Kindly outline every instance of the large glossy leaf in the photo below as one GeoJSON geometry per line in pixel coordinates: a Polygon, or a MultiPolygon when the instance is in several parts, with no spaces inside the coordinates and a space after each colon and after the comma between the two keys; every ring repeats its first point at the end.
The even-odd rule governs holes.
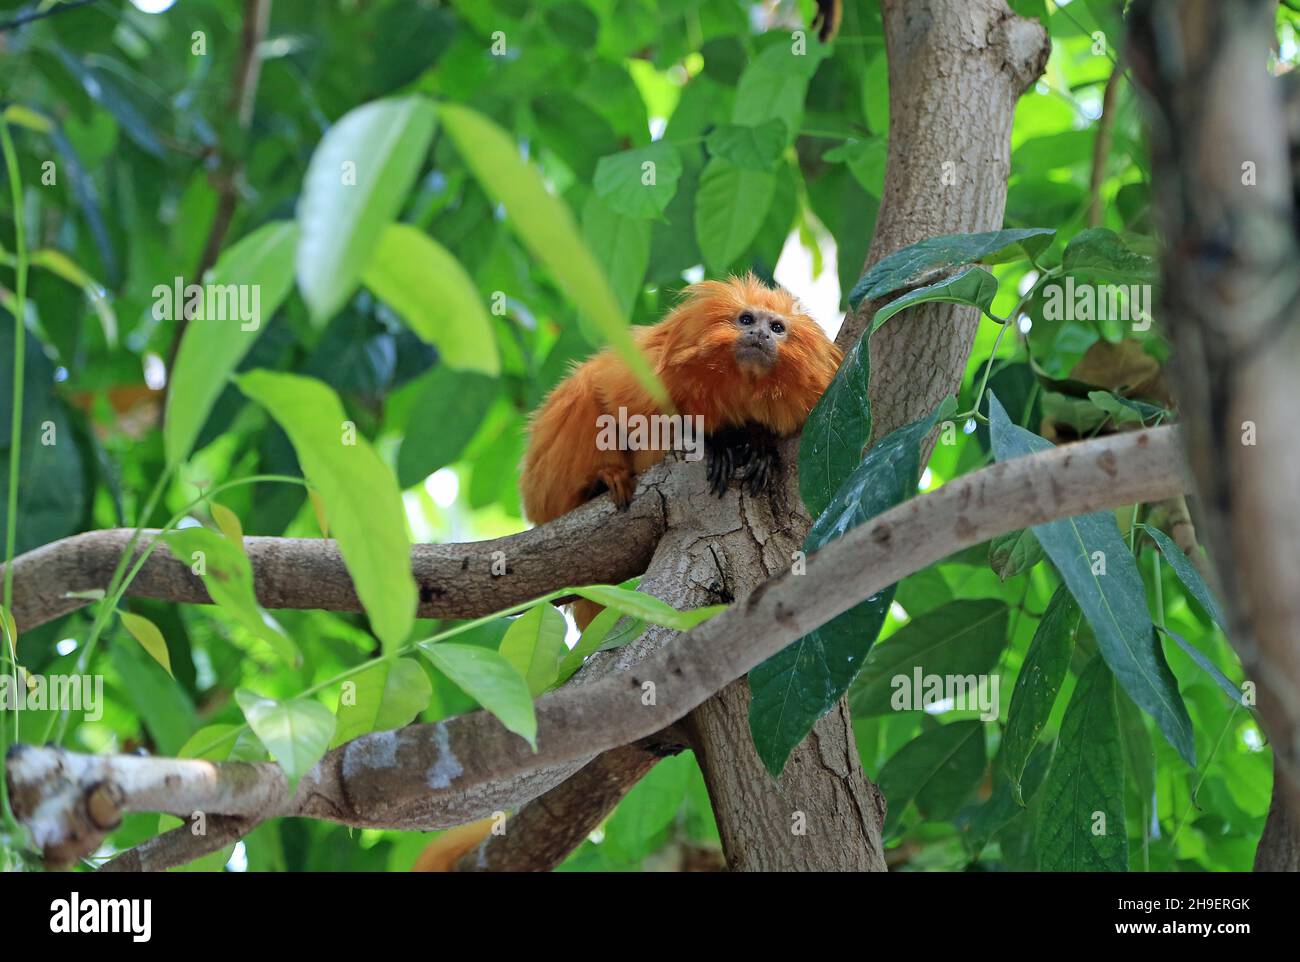
{"type": "Polygon", "coordinates": [[[316,324],[323,325],[347,301],[373,257],[382,232],[396,217],[424,161],[435,126],[433,103],[419,95],[401,98],[375,101],[349,111],[326,132],[312,156],[298,203],[297,218],[302,231],[296,261],[298,285],[316,324]]]}
{"type": "MultiPolygon", "coordinates": [[[[1168,740],[1190,764],[1195,764],[1195,749],[1190,720],[1173,675],[1168,666],[1150,618],[1142,578],[1110,512],[1101,512],[1039,524],[1032,529],[1083,611],[1096,636],[1099,648],[1119,683],[1132,699],[1153,717],[1168,740]]],[[[994,453],[1000,462],[1053,447],[1048,441],[1011,423],[995,396],[990,399],[990,428],[994,453]]]]}
{"type": "Polygon", "coordinates": [[[856,718],[922,707],[918,701],[900,705],[898,694],[906,689],[918,700],[926,691],[914,689],[915,674],[945,676],[979,676],[993,669],[1006,643],[1009,609],[1005,602],[995,599],[961,600],[954,601],[914,618],[883,642],[873,647],[861,671],[849,690],[850,706],[856,718]],[[909,686],[904,690],[899,679],[909,686]]]}
{"type": "MultiPolygon", "coordinates": [[[[893,585],[811,632],[755,668],[748,676],[751,695],[749,723],[757,752],[770,773],[779,775],[791,751],[805,738],[815,723],[843,696],[858,673],[881,628],[893,596],[893,585]]],[[[914,494],[920,471],[920,444],[940,415],[938,411],[897,430],[874,445],[815,523],[803,547],[809,553],[914,494]]]]}
{"type": "Polygon", "coordinates": [[[568,652],[565,642],[567,626],[564,616],[551,604],[541,602],[522,614],[511,623],[499,646],[499,652],[526,680],[530,694],[535,697],[545,691],[556,681],[561,661],[568,652]]]}
{"type": "Polygon", "coordinates": [[[241,689],[236,691],[235,697],[250,727],[284,771],[292,792],[298,780],[313,768],[328,749],[335,725],[335,717],[324,705],[307,697],[278,701],[241,689]]]}
{"type": "Polygon", "coordinates": [[[212,600],[247,631],[266,642],[282,660],[295,665],[300,661],[298,649],[266,615],[257,601],[251,565],[242,548],[220,534],[204,527],[194,526],[167,532],[162,537],[172,554],[183,564],[200,575],[212,600]]]}
{"type": "Polygon", "coordinates": [[[501,370],[490,317],[470,276],[452,254],[418,229],[405,224],[387,224],[380,235],[373,254],[361,277],[366,286],[401,316],[422,340],[437,347],[441,365],[495,377],[501,370]]]}
{"type": "Polygon", "coordinates": [[[785,146],[785,128],[783,122],[775,118],[754,126],[742,124],[724,124],[714,128],[705,139],[710,155],[724,158],[739,167],[756,170],[771,171],[785,146]]]}
{"type": "Polygon", "coordinates": [[[432,689],[424,668],[415,660],[408,657],[390,660],[381,660],[346,683],[354,686],[341,697],[337,713],[337,725],[331,744],[339,745],[370,732],[398,729],[410,723],[429,705],[432,689]]]}
{"type": "Polygon", "coordinates": [[[952,817],[975,788],[985,772],[986,758],[982,723],[975,719],[947,724],[923,733],[897,751],[881,769],[878,783],[887,800],[888,810],[886,832],[896,829],[912,802],[927,820],[945,820],[952,817]]]}
{"type": "Polygon", "coordinates": [[[1124,759],[1121,745],[1113,675],[1102,658],[1094,658],[1076,686],[1063,720],[1058,743],[1048,775],[1038,792],[1035,846],[1042,871],[1128,871],[1124,794],[1124,759]]]}
{"type": "Polygon", "coordinates": [[[535,749],[536,719],[531,695],[526,680],[505,657],[493,650],[472,645],[445,643],[420,643],[418,647],[437,670],[494,716],[509,730],[521,736],[535,749]]]}
{"type": "Polygon", "coordinates": [[[1054,593],[1040,621],[1021,668],[1012,696],[1000,749],[1002,767],[1009,779],[1013,797],[1022,805],[1022,777],[1040,735],[1047,723],[1068,669],[1082,615],[1068,588],[1062,584],[1054,593]]]}
{"type": "Polygon", "coordinates": [[[192,319],[186,326],[170,376],[164,423],[164,441],[168,462],[174,465],[186,458],[217,399],[232,374],[290,290],[293,282],[294,253],[299,239],[298,225],[292,222],[272,222],[253,232],[223,253],[205,282],[210,286],[241,285],[258,292],[259,317],[257,325],[237,319],[192,319]]]}
{"type": "Polygon", "coordinates": [[[849,350],[830,385],[811,411],[801,436],[799,458],[799,480],[801,496],[811,515],[816,518],[824,511],[861,460],[872,431],[872,418],[868,390],[870,371],[868,338],[863,337],[849,350]]]}
{"type": "Polygon", "coordinates": [[[863,275],[849,295],[850,304],[856,308],[863,299],[876,299],[905,288],[925,284],[934,273],[967,264],[996,262],[1012,251],[1036,252],[1046,246],[1056,231],[1042,228],[1028,228],[943,236],[922,241],[884,257],[863,275]]]}
{"type": "Polygon", "coordinates": [[[410,543],[401,495],[392,473],[346,416],[337,396],[327,386],[310,378],[258,370],[238,377],[237,382],[244,393],[267,409],[289,436],[308,483],[319,493],[333,534],[375,632],[389,650],[403,642],[412,628],[417,601],[416,589],[410,566],[410,543]]]}
{"type": "Polygon", "coordinates": [[[704,170],[695,199],[695,218],[696,236],[707,266],[715,273],[723,274],[752,243],[765,219],[776,191],[776,176],[768,171],[740,167],[722,157],[713,157],[704,170]]]}
{"type": "Polygon", "coordinates": [[[666,401],[666,393],[645,358],[634,344],[624,315],[606,277],[581,236],[567,205],[548,192],[537,170],[523,160],[513,139],[498,126],[473,110],[457,105],[443,104],[438,108],[442,123],[469,168],[488,194],[505,206],[509,222],[531,253],[540,261],[594,329],[611,344],[636,375],[639,382],[655,397],[666,401]]]}
{"type": "Polygon", "coordinates": [[[998,291],[998,282],[991,273],[981,267],[969,266],[932,284],[911,290],[880,308],[873,317],[871,328],[873,332],[896,313],[921,303],[934,302],[956,303],[978,307],[983,312],[987,314],[998,291]]]}

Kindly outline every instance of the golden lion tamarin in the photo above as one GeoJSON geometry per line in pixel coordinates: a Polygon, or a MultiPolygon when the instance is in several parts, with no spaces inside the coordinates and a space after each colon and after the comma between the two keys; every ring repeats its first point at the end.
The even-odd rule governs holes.
{"type": "MultiPolygon", "coordinates": [[[[741,470],[750,493],[761,491],[778,467],[776,440],[796,433],[834,376],[842,354],[785,289],[769,287],[749,273],[723,281],[708,281],[689,286],[675,309],[660,323],[634,330],[633,337],[666,389],[676,412],[703,426],[710,485],[720,496],[741,470]]],[[[546,523],[606,491],[624,509],[633,497],[636,476],[666,455],[662,445],[639,449],[599,443],[603,423],[653,417],[664,414],[617,354],[607,348],[579,365],[549,395],[531,419],[529,443],[522,466],[521,489],[524,511],[533,523],[546,523]]],[[[575,620],[583,628],[600,609],[587,601],[574,605],[575,620]]]]}

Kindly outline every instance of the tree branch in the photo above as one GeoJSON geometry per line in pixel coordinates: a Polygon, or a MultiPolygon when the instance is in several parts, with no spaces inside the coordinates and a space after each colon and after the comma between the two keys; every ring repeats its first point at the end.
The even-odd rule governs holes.
{"type": "Polygon", "coordinates": [[[596,755],[661,731],[783,647],[885,587],[961,549],[1018,528],[1078,514],[1170,497],[1187,490],[1191,481],[1180,455],[1177,429],[1167,427],[1092,440],[989,466],[895,507],[809,557],[804,577],[788,571],[760,586],[721,615],[673,641],[629,669],[565,687],[537,700],[537,752],[483,711],[438,722],[365,735],[328,753],[290,796],[278,765],[83,755],[51,747],[15,746],[6,762],[13,809],[48,856],[91,852],[117,811],[161,811],[186,817],[197,811],[264,818],[287,815],[314,817],[360,827],[429,829],[464,823],[500,809],[515,808],[553,787],[596,755]],[[656,697],[648,705],[643,685],[652,681],[656,697]]]}
{"type": "MultiPolygon", "coordinates": [[[[665,528],[665,507],[657,489],[667,475],[668,466],[657,466],[644,476],[629,511],[619,512],[605,495],[554,521],[515,535],[481,542],[412,546],[411,562],[420,596],[420,618],[465,618],[486,615],[568,585],[621,581],[644,571],[665,528]]],[[[105,589],[132,533],[129,529],[108,529],[75,535],[25,553],[14,561],[14,616],[21,633],[90,603],[89,599],[68,595],[105,589]]],[[[259,602],[269,609],[317,609],[360,612],[362,607],[335,540],[247,537],[244,544],[252,565],[259,602]]],[[[181,603],[211,603],[201,579],[159,544],[127,589],[127,595],[181,603]]],[[[150,529],[137,548],[137,557],[159,532],[150,529]]]]}

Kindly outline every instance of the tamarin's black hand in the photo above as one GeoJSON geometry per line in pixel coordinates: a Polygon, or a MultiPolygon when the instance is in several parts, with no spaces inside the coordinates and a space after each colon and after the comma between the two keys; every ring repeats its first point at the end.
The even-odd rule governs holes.
{"type": "Polygon", "coordinates": [[[752,422],[743,426],[723,428],[706,437],[707,466],[710,491],[720,497],[724,496],[731,481],[743,469],[743,488],[752,495],[760,494],[779,470],[780,461],[776,446],[778,438],[770,429],[752,422]]]}

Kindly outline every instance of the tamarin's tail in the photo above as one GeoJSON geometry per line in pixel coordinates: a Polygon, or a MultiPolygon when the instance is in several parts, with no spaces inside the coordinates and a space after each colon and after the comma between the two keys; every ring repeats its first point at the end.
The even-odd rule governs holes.
{"type": "Polygon", "coordinates": [[[479,821],[451,828],[443,832],[427,846],[412,866],[411,871],[418,872],[452,872],[460,858],[476,846],[491,833],[494,819],[490,817],[479,821]]]}
{"type": "Polygon", "coordinates": [[[604,610],[602,606],[594,602],[585,599],[581,599],[571,604],[570,609],[578,629],[583,632],[599,613],[604,610]]]}

